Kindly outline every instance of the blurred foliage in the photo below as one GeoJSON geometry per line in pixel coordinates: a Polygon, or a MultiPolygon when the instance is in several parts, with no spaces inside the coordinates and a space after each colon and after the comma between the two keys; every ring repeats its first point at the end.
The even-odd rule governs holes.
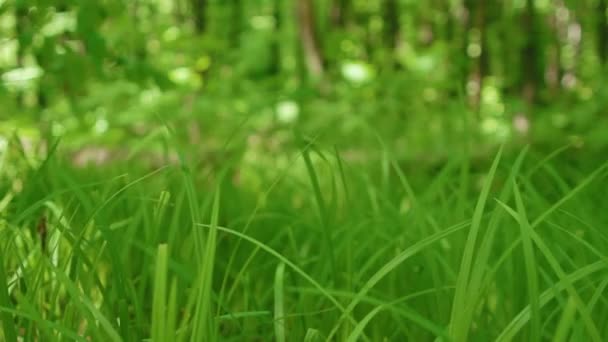
{"type": "Polygon", "coordinates": [[[608,59],[608,18],[605,0],[517,0],[495,1],[453,0],[416,1],[410,0],[206,0],[114,0],[92,1],[58,0],[2,0],[0,4],[0,139],[7,141],[15,131],[31,139],[62,138],[63,144],[78,149],[88,145],[130,146],[161,149],[167,129],[176,131],[183,144],[199,144],[208,151],[222,146],[228,138],[243,145],[262,139],[267,145],[290,145],[290,128],[295,125],[316,137],[360,152],[380,135],[401,158],[450,153],[460,147],[479,148],[503,141],[526,142],[559,146],[571,141],[598,149],[608,146],[608,117],[606,110],[605,66],[608,59]]]}

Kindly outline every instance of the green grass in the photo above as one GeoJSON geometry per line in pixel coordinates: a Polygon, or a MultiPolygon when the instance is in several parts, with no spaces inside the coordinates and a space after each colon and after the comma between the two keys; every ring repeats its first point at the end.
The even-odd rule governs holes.
{"type": "Polygon", "coordinates": [[[180,163],[153,168],[134,162],[76,169],[58,147],[40,162],[27,157],[15,144],[3,152],[0,173],[0,312],[1,341],[85,341],[326,341],[601,341],[608,340],[608,262],[607,165],[590,161],[570,163],[581,151],[565,148],[550,154],[524,149],[519,152],[505,147],[486,161],[457,157],[436,168],[401,163],[385,147],[369,162],[354,162],[343,156],[339,148],[324,149],[299,137],[299,145],[267,160],[232,156],[214,165],[190,162],[188,153],[182,153],[180,163]],[[46,230],[38,229],[44,217],[46,230]]]}

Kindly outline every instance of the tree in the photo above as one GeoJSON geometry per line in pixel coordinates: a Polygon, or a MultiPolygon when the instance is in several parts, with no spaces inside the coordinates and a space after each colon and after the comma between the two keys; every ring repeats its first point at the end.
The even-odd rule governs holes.
{"type": "Polygon", "coordinates": [[[384,36],[386,44],[389,48],[394,49],[397,43],[399,31],[399,10],[397,0],[386,0],[382,3],[384,3],[384,36]]]}
{"type": "Polygon", "coordinates": [[[469,100],[472,107],[478,110],[479,108],[484,78],[487,74],[488,70],[488,54],[486,40],[486,20],[487,13],[486,0],[465,0],[466,11],[468,14],[467,23],[467,41],[465,51],[466,55],[470,58],[469,70],[467,80],[467,85],[470,85],[469,90],[469,100]]]}
{"type": "Polygon", "coordinates": [[[204,33],[207,24],[206,19],[207,0],[191,0],[191,4],[192,8],[195,27],[197,33],[200,34],[204,33]]]}
{"type": "Polygon", "coordinates": [[[305,63],[309,76],[316,79],[321,78],[324,72],[323,59],[316,35],[314,23],[315,23],[314,16],[313,5],[311,0],[297,0],[296,10],[300,40],[302,45],[305,63]]]}
{"type": "Polygon", "coordinates": [[[539,38],[541,32],[537,22],[537,14],[534,0],[526,0],[525,10],[522,17],[522,24],[527,35],[525,35],[525,43],[521,52],[521,61],[523,77],[523,81],[522,94],[525,101],[529,104],[535,103],[538,88],[544,83],[543,80],[542,62],[540,52],[542,42],[539,38]]]}
{"type": "Polygon", "coordinates": [[[604,67],[608,61],[608,0],[599,0],[597,4],[597,11],[598,15],[597,24],[598,53],[601,62],[604,67]]]}
{"type": "Polygon", "coordinates": [[[346,18],[348,14],[349,4],[349,0],[333,0],[331,4],[331,13],[330,11],[331,21],[334,27],[344,27],[346,23],[346,18]]]}

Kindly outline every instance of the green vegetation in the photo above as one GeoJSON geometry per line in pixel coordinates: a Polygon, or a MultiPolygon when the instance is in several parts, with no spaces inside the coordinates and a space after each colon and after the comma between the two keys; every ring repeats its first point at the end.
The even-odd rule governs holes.
{"type": "Polygon", "coordinates": [[[608,51],[608,1],[330,0],[138,0],[134,1],[0,0],[0,341],[456,341],[608,341],[608,201],[604,192],[608,185],[608,120],[604,82],[608,51]]]}

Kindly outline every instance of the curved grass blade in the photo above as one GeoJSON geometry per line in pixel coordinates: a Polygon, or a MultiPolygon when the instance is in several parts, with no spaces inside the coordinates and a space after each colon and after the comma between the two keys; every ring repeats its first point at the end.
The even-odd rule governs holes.
{"type": "MultiPolygon", "coordinates": [[[[275,257],[306,280],[312,285],[319,290],[321,294],[325,297],[343,313],[345,309],[339,301],[326,290],[316,281],[299,267],[276,251],[265,244],[251,237],[231,229],[225,227],[217,226],[216,229],[223,232],[239,237],[239,238],[249,242],[275,257]]],[[[209,228],[209,225],[199,224],[202,227],[209,228]]]]}
{"type": "Polygon", "coordinates": [[[530,303],[531,313],[531,332],[530,339],[533,341],[539,341],[541,338],[541,332],[540,311],[538,299],[539,294],[538,283],[538,276],[536,272],[536,266],[533,241],[532,242],[531,233],[532,229],[528,220],[521,195],[519,190],[517,184],[513,184],[514,195],[517,209],[518,219],[522,241],[527,282],[528,282],[528,295],[530,303]]]}
{"type": "Polygon", "coordinates": [[[384,306],[378,306],[371,311],[356,325],[351,333],[348,337],[346,342],[354,342],[358,341],[360,336],[362,335],[363,331],[367,325],[378,313],[384,309],[384,306]]]}
{"type": "MultiPolygon", "coordinates": [[[[4,260],[3,256],[4,252],[0,252],[0,306],[8,309],[12,309],[13,307],[9,297],[8,284],[7,285],[8,278],[5,271],[4,260]]],[[[14,323],[13,318],[11,313],[7,311],[3,311],[0,315],[0,320],[2,323],[4,334],[4,338],[9,342],[17,342],[17,335],[14,327],[14,323]]]]}
{"type": "MultiPolygon", "coordinates": [[[[571,297],[574,301],[583,321],[585,324],[590,338],[595,342],[601,342],[602,338],[596,325],[574,286],[568,280],[567,276],[560,265],[559,261],[555,257],[549,248],[533,229],[529,229],[530,236],[553,270],[560,279],[566,281],[566,289],[571,297]]],[[[499,201],[497,202],[512,216],[517,220],[518,214],[511,208],[507,205],[499,201]]],[[[601,262],[604,263],[603,259],[601,262]]]]}
{"type": "Polygon", "coordinates": [[[466,341],[470,326],[471,315],[461,315],[462,310],[467,307],[468,292],[474,254],[477,240],[481,227],[481,223],[491,186],[503,151],[503,147],[501,147],[497,154],[487,175],[474,211],[471,226],[464,249],[459,274],[457,279],[455,293],[453,301],[449,329],[450,337],[456,342],[466,341]]]}
{"type": "MultiPolygon", "coordinates": [[[[542,293],[539,297],[539,307],[541,308],[548,304],[553,299],[557,296],[559,292],[564,290],[578,281],[586,278],[595,273],[607,268],[605,261],[598,261],[581,268],[560,279],[556,284],[542,293]]],[[[497,342],[505,342],[512,341],[518,332],[527,324],[530,319],[530,306],[528,305],[518,314],[512,320],[496,339],[497,342]]]]}
{"type": "Polygon", "coordinates": [[[365,283],[360,291],[356,295],[344,311],[342,315],[328,336],[329,341],[337,331],[344,318],[351,315],[350,314],[362,299],[377,283],[398,266],[411,257],[417,254],[431,245],[450,235],[463,229],[469,225],[469,222],[463,222],[446,229],[417,242],[392,259],[382,267],[365,283]]]}

